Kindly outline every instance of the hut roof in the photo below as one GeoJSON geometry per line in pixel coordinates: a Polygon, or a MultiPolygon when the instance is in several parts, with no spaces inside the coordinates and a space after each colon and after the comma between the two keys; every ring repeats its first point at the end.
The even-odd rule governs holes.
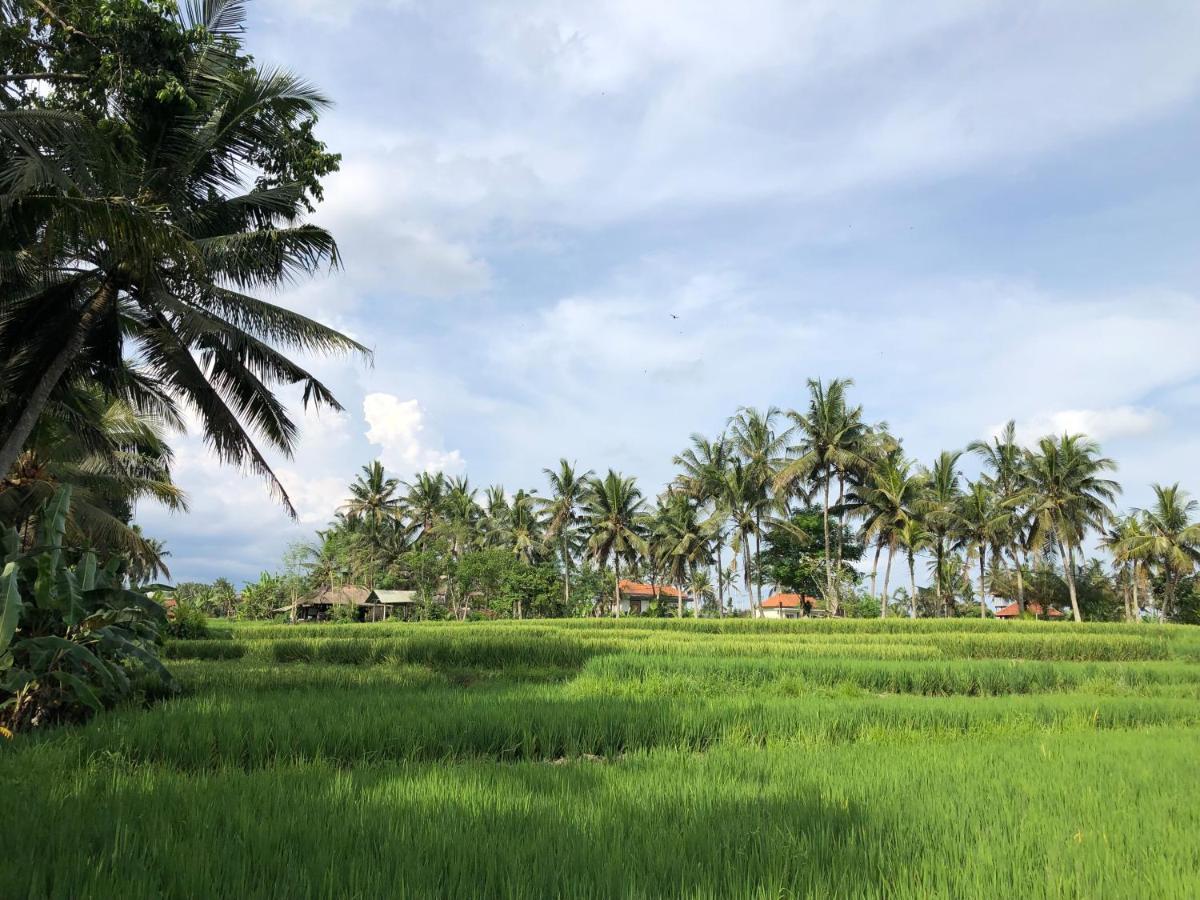
{"type": "MultiPolygon", "coordinates": [[[[1019,616],[1020,612],[1019,605],[1016,601],[995,612],[996,617],[1001,618],[1015,618],[1019,616]]],[[[1036,615],[1043,615],[1043,606],[1035,602],[1031,602],[1026,605],[1026,610],[1036,615]]],[[[1050,607],[1046,613],[1048,618],[1063,618],[1063,614],[1060,610],[1050,607]]]]}
{"type": "Polygon", "coordinates": [[[378,602],[385,604],[402,604],[415,603],[417,592],[412,590],[377,590],[378,602]]]}
{"type": "MultiPolygon", "coordinates": [[[[627,598],[653,598],[655,594],[655,589],[653,585],[635,582],[628,579],[622,579],[618,585],[620,593],[627,598]]],[[[659,595],[674,598],[678,598],[680,592],[674,587],[667,585],[660,585],[658,591],[659,595]]]]}
{"type": "Polygon", "coordinates": [[[341,605],[362,606],[378,601],[378,595],[374,590],[359,586],[346,585],[331,589],[324,589],[313,596],[300,600],[298,605],[341,605]]]}
{"type": "Polygon", "coordinates": [[[762,608],[798,608],[805,604],[814,605],[817,603],[816,598],[811,597],[794,593],[779,593],[773,595],[762,602],[762,608]]]}

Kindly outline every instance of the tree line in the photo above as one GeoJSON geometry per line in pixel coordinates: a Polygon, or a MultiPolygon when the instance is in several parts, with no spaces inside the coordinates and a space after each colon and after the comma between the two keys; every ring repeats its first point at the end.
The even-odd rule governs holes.
{"type": "Polygon", "coordinates": [[[1116,464],[1084,435],[1047,436],[1024,447],[1011,421],[996,437],[940,454],[926,465],[910,457],[885,423],[870,423],[850,397],[851,379],[809,380],[807,405],[800,410],[741,408],[714,438],[696,434],[673,460],[677,473],[659,494],[647,497],[635,478],[611,469],[599,474],[564,459],[544,471],[545,487],[508,493],[501,484],[478,490],[465,478],[423,472],[407,483],[389,475],[377,460],[362,468],[335,520],[295,554],[291,569],[302,590],[345,584],[411,588],[464,616],[473,596],[498,615],[621,614],[618,585],[625,577],[652,584],[659,613],[684,615],[684,596],[694,598],[696,614],[727,616],[739,594],[755,615],[769,590],[796,591],[832,615],[987,616],[996,599],[1016,603],[1020,613],[1067,609],[1072,618],[1186,618],[1192,614],[1192,578],[1200,553],[1197,505],[1178,485],[1153,485],[1155,501],[1148,509],[1117,512],[1116,464]],[[972,457],[981,473],[972,481],[962,471],[972,457]],[[1105,552],[1107,561],[1088,555],[1091,548],[1105,552]]]}

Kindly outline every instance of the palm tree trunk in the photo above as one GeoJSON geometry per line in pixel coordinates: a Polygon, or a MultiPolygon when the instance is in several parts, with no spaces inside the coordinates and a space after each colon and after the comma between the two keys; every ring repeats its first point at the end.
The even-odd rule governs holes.
{"type": "Polygon", "coordinates": [[[718,533],[716,544],[716,556],[717,566],[716,577],[718,597],[718,612],[719,618],[723,618],[724,614],[724,599],[722,573],[721,539],[718,533]]]}
{"type": "Polygon", "coordinates": [[[827,604],[831,606],[831,611],[836,613],[836,599],[833,595],[833,583],[829,515],[830,508],[829,497],[829,480],[826,476],[824,486],[824,502],[823,519],[824,543],[824,559],[826,574],[826,596],[827,604]]]}
{"type": "Polygon", "coordinates": [[[1019,613],[1023,615],[1026,609],[1026,605],[1023,575],[1023,564],[1015,548],[1012,553],[1015,566],[1015,570],[1017,585],[1017,597],[1019,613]]]}
{"type": "Polygon", "coordinates": [[[876,546],[871,573],[871,597],[877,597],[876,588],[877,590],[877,574],[880,555],[884,544],[881,537],[876,540],[876,546]]]}
{"type": "Polygon", "coordinates": [[[561,542],[561,548],[564,570],[564,611],[569,614],[570,608],[570,559],[567,544],[564,536],[561,542]]]}
{"type": "Polygon", "coordinates": [[[980,599],[980,615],[981,619],[985,619],[987,610],[985,590],[986,547],[980,545],[980,577],[979,581],[980,599]]]}
{"type": "Polygon", "coordinates": [[[37,383],[27,397],[8,434],[0,445],[0,478],[7,476],[20,455],[54,389],[77,356],[97,320],[117,298],[117,286],[111,279],[106,279],[100,286],[84,308],[77,323],[64,344],[44,371],[37,383]]]}
{"type": "Polygon", "coordinates": [[[759,517],[756,513],[755,536],[755,567],[756,597],[755,608],[761,611],[762,597],[762,573],[760,559],[761,530],[759,517]]]}
{"type": "Polygon", "coordinates": [[[1138,589],[1139,575],[1136,560],[1132,566],[1132,588],[1131,592],[1132,596],[1132,606],[1129,612],[1129,621],[1136,621],[1140,613],[1140,609],[1138,599],[1138,589]]]}
{"type": "Polygon", "coordinates": [[[915,579],[915,558],[911,550],[908,554],[908,565],[910,576],[910,616],[915,619],[917,616],[917,609],[916,605],[917,599],[917,591],[915,579]]]}
{"type": "Polygon", "coordinates": [[[615,619],[620,617],[620,601],[619,584],[620,580],[619,571],[619,559],[615,553],[613,560],[614,570],[614,609],[613,614],[615,619]]]}
{"type": "Polygon", "coordinates": [[[751,589],[750,556],[749,543],[747,539],[743,539],[743,571],[745,588],[752,607],[752,617],[757,614],[761,614],[761,610],[754,611],[753,606],[753,595],[751,589]]]}
{"type": "Polygon", "coordinates": [[[844,513],[841,509],[844,499],[844,491],[845,485],[844,474],[839,473],[838,481],[839,487],[837,501],[839,508],[835,541],[835,561],[834,570],[837,576],[837,580],[835,584],[835,592],[840,593],[840,579],[842,572],[844,536],[844,513]]]}
{"type": "Polygon", "coordinates": [[[677,617],[682,619],[684,614],[683,593],[682,586],[676,582],[675,586],[678,592],[677,597],[677,617]]]}
{"type": "Polygon", "coordinates": [[[883,586],[883,593],[881,605],[881,619],[887,616],[889,593],[890,573],[896,549],[894,541],[889,544],[883,586]]]}
{"type": "Polygon", "coordinates": [[[1063,556],[1065,570],[1073,616],[1075,622],[1082,622],[1082,618],[1079,610],[1074,573],[1074,565],[1073,546],[1067,541],[1065,548],[1060,540],[1060,552],[1063,556]]]}

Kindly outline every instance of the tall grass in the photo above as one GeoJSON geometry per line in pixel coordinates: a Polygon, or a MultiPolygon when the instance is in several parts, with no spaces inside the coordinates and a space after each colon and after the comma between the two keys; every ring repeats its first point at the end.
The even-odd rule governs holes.
{"type": "Polygon", "coordinates": [[[165,645],[184,695],[149,709],[119,709],[87,725],[0,741],[0,897],[386,896],[637,897],[1191,897],[1200,895],[1199,810],[1200,638],[1180,627],[941,621],[623,621],[229,626],[219,637],[165,645]]]}

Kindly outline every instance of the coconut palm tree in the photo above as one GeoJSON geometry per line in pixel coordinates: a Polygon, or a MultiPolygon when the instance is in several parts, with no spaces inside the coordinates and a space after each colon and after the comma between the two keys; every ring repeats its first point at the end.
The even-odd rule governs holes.
{"type": "Polygon", "coordinates": [[[303,384],[304,402],[341,409],[329,389],[285,354],[289,351],[368,353],[359,343],[304,316],[248,294],[339,263],[336,244],[329,232],[304,220],[320,190],[307,151],[325,158],[318,167],[333,168],[337,161],[305,138],[327,100],[290,72],[258,70],[238,51],[242,3],[191,3],[194,18],[185,22],[196,41],[178,95],[126,108],[120,95],[111,97],[106,119],[99,124],[69,110],[21,109],[0,111],[0,231],[5,234],[4,277],[0,284],[0,473],[9,473],[46,408],[81,379],[136,407],[147,386],[197,414],[209,446],[225,461],[257,471],[294,515],[286,493],[253,437],[290,454],[298,431],[273,389],[280,384],[303,384]],[[140,383],[129,380],[125,360],[137,360],[140,383]]]}
{"type": "Polygon", "coordinates": [[[459,560],[465,552],[481,543],[480,521],[482,512],[475,498],[476,490],[470,487],[469,481],[465,476],[455,478],[446,482],[446,493],[441,505],[440,517],[432,526],[433,530],[447,541],[452,559],[459,560]]]}
{"type": "Polygon", "coordinates": [[[985,479],[992,487],[997,497],[1000,510],[1006,514],[1007,519],[998,530],[1001,536],[994,557],[1002,563],[1006,552],[1010,555],[1016,580],[1018,608],[1022,614],[1025,610],[1024,570],[1025,562],[1022,556],[1030,529],[1027,503],[1028,495],[1025,474],[1025,454],[1016,440],[1015,421],[1010,420],[991,441],[975,441],[969,444],[967,449],[981,458],[985,479]]]}
{"type": "Polygon", "coordinates": [[[351,496],[339,509],[350,522],[362,522],[370,534],[377,534],[386,524],[397,522],[401,519],[403,506],[399,492],[400,480],[386,475],[382,464],[378,459],[362,467],[361,472],[350,486],[351,496]]]}
{"type": "Polygon", "coordinates": [[[917,554],[929,549],[932,544],[933,537],[919,517],[914,516],[906,519],[897,530],[897,543],[905,549],[910,577],[910,617],[917,618],[917,587],[915,577],[915,561],[917,554]]]}
{"type": "Polygon", "coordinates": [[[677,591],[677,615],[682,619],[684,612],[684,589],[691,573],[710,563],[709,540],[705,528],[700,519],[696,502],[684,493],[669,491],[651,518],[649,540],[649,545],[654,556],[660,561],[667,580],[677,591]]]}
{"type": "Polygon", "coordinates": [[[1200,524],[1194,520],[1194,514],[1200,505],[1175,483],[1168,486],[1157,484],[1151,485],[1155,495],[1154,505],[1138,512],[1139,528],[1126,536],[1122,551],[1131,558],[1151,561],[1158,568],[1163,580],[1163,618],[1167,619],[1173,614],[1175,597],[1180,579],[1194,570],[1200,558],[1200,524]]]}
{"type": "Polygon", "coordinates": [[[881,617],[886,617],[887,613],[891,569],[905,523],[917,516],[926,486],[926,477],[898,448],[874,460],[861,484],[854,486],[845,505],[863,518],[862,530],[864,542],[875,541],[876,551],[871,574],[871,593],[875,595],[877,571],[880,553],[885,546],[889,550],[885,569],[881,607],[881,617]]]}
{"type": "Polygon", "coordinates": [[[712,442],[698,434],[692,434],[690,447],[674,458],[673,462],[683,470],[674,478],[676,486],[703,506],[709,512],[704,524],[711,537],[717,572],[717,600],[718,616],[723,618],[725,605],[722,551],[727,537],[726,532],[729,516],[725,487],[732,452],[729,441],[724,434],[712,442]]]}
{"type": "Polygon", "coordinates": [[[1031,546],[1047,543],[1057,547],[1062,557],[1074,621],[1082,621],[1078,603],[1075,576],[1075,553],[1090,530],[1102,528],[1112,515],[1111,505],[1121,488],[1116,482],[1102,477],[1103,473],[1117,468],[1113,460],[1100,456],[1099,445],[1082,435],[1065,434],[1058,438],[1049,436],[1039,439],[1036,450],[1025,450],[1026,464],[1025,473],[1032,526],[1030,538],[1031,546]]]}
{"type": "Polygon", "coordinates": [[[172,454],[166,442],[166,432],[173,422],[139,412],[124,401],[112,398],[93,385],[74,385],[51,404],[36,425],[16,463],[0,481],[0,522],[15,527],[24,540],[32,541],[41,509],[63,484],[72,485],[72,502],[66,522],[66,537],[73,545],[125,556],[141,570],[165,570],[151,541],[129,522],[137,503],[150,498],[173,511],[186,511],[186,497],[171,477],[172,454]]]}
{"type": "Polygon", "coordinates": [[[946,558],[950,550],[951,537],[956,533],[961,489],[958,465],[962,455],[961,451],[943,451],[928,471],[926,482],[927,487],[922,501],[922,521],[931,536],[931,548],[934,554],[934,566],[937,599],[943,610],[943,614],[948,615],[952,599],[945,589],[944,574],[947,570],[946,558]]]}
{"type": "Polygon", "coordinates": [[[752,591],[752,577],[751,550],[752,540],[760,535],[760,524],[756,514],[760,497],[760,487],[756,479],[748,473],[741,459],[734,457],[726,473],[722,502],[728,513],[732,527],[731,550],[735,561],[741,553],[741,565],[745,592],[750,603],[754,608],[754,595],[752,591]]]}
{"type": "Polygon", "coordinates": [[[539,512],[538,498],[532,493],[520,488],[513,497],[510,506],[510,511],[502,539],[508,548],[519,561],[527,565],[532,565],[537,562],[545,544],[543,519],[539,512]]]}
{"type": "Polygon", "coordinates": [[[610,469],[604,478],[592,477],[588,483],[589,488],[584,507],[584,527],[589,536],[587,547],[597,564],[603,569],[611,559],[614,576],[613,616],[620,617],[620,572],[622,560],[632,566],[648,549],[642,533],[641,519],[644,507],[643,496],[633,477],[625,477],[610,469]]]}
{"type": "Polygon", "coordinates": [[[1009,517],[989,482],[981,480],[969,483],[967,490],[960,500],[956,520],[958,544],[979,561],[979,588],[980,618],[986,618],[987,612],[985,578],[988,549],[996,549],[1004,544],[1009,517]]]}
{"type": "Polygon", "coordinates": [[[1115,579],[1122,590],[1127,621],[1138,621],[1140,605],[1138,596],[1142,565],[1141,557],[1145,548],[1145,532],[1142,526],[1142,519],[1136,512],[1114,519],[1101,537],[1098,544],[1112,555],[1115,579]]]}
{"type": "Polygon", "coordinates": [[[760,608],[762,600],[761,551],[762,520],[775,507],[774,484],[788,445],[791,429],[778,430],[776,422],[783,414],[777,407],[770,407],[764,411],[744,406],[729,422],[731,448],[743,463],[743,476],[750,492],[745,499],[751,503],[755,524],[754,532],[755,592],[751,599],[754,610],[760,608]]]}
{"type": "Polygon", "coordinates": [[[403,510],[408,523],[410,533],[414,534],[414,542],[425,543],[433,537],[435,526],[442,516],[448,491],[448,485],[444,474],[424,472],[418,475],[412,483],[404,483],[407,492],[403,500],[403,510]]]}
{"type": "Polygon", "coordinates": [[[859,462],[864,426],[861,419],[861,408],[847,406],[846,391],[854,382],[849,379],[833,379],[827,386],[820,380],[809,379],[808,384],[810,395],[808,407],[805,413],[793,411],[788,414],[800,439],[789,451],[793,458],[779,469],[774,482],[777,491],[795,488],[799,482],[810,481],[819,486],[823,494],[823,523],[825,550],[826,593],[833,612],[837,611],[838,601],[834,578],[834,555],[830,529],[831,487],[836,480],[839,485],[838,507],[842,503],[841,493],[847,473],[859,462]]]}
{"type": "Polygon", "coordinates": [[[499,546],[511,512],[507,494],[502,484],[494,484],[485,489],[481,518],[479,526],[481,544],[486,547],[494,547],[499,546]]]}
{"type": "Polygon", "coordinates": [[[590,470],[579,473],[576,465],[562,458],[558,470],[542,469],[550,482],[551,497],[538,500],[547,517],[546,528],[546,539],[557,544],[563,571],[564,608],[570,609],[570,590],[572,566],[572,553],[577,537],[580,520],[580,510],[588,489],[588,482],[594,473],[590,470]]]}

